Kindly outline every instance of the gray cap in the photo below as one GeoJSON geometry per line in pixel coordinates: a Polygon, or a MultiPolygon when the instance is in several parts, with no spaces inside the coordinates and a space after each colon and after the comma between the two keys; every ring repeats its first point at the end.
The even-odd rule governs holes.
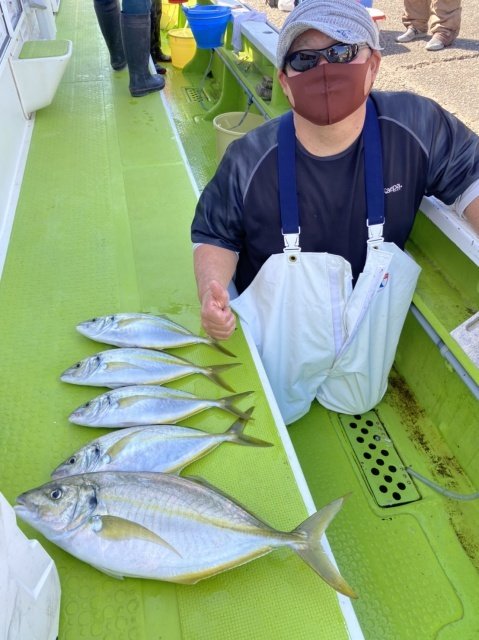
{"type": "Polygon", "coordinates": [[[286,19],[279,33],[276,56],[278,69],[282,69],[284,65],[284,60],[294,40],[302,33],[310,29],[319,31],[340,42],[350,44],[367,43],[372,49],[380,50],[378,29],[366,8],[357,0],[305,0],[297,5],[286,19]]]}

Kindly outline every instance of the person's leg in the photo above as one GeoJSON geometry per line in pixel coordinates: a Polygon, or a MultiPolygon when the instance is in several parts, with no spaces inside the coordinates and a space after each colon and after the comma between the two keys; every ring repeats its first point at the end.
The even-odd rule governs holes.
{"type": "Polygon", "coordinates": [[[130,80],[129,86],[131,95],[135,97],[140,97],[152,92],[160,90],[165,86],[165,79],[159,75],[151,75],[149,69],[151,30],[151,0],[123,0],[121,19],[121,29],[124,48],[129,70],[130,80]]]}
{"type": "Polygon", "coordinates": [[[461,0],[431,0],[431,31],[433,38],[438,35],[438,39],[443,42],[444,46],[449,46],[456,38],[460,30],[461,18],[461,0]]]}
{"type": "Polygon", "coordinates": [[[402,19],[403,24],[406,28],[406,32],[396,38],[396,41],[401,43],[413,41],[418,38],[423,37],[427,34],[429,17],[430,15],[430,0],[404,0],[404,9],[402,19]]]}
{"type": "Polygon", "coordinates": [[[120,9],[118,0],[93,0],[94,8],[97,18],[99,26],[110,54],[110,61],[111,65],[114,70],[121,70],[127,65],[123,47],[120,25],[120,9]]]}
{"type": "Polygon", "coordinates": [[[163,53],[161,47],[161,27],[160,29],[162,12],[162,0],[152,0],[151,15],[151,54],[159,73],[167,71],[160,66],[159,63],[164,62],[171,62],[171,57],[163,53]],[[164,71],[159,71],[158,68],[159,67],[164,71]]]}

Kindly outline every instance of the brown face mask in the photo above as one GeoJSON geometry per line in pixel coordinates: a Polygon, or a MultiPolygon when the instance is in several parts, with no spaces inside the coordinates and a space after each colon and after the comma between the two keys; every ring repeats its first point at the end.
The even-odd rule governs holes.
{"type": "Polygon", "coordinates": [[[291,91],[294,101],[294,110],[308,121],[321,126],[337,123],[353,113],[365,102],[364,87],[365,79],[370,66],[370,60],[359,64],[337,64],[333,63],[319,64],[314,68],[291,77],[286,76],[286,81],[291,91]]]}

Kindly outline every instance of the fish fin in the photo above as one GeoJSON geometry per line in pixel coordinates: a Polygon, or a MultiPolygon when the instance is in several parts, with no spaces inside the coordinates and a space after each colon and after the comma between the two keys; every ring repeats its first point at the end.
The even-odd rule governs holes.
{"type": "Polygon", "coordinates": [[[182,576],[180,577],[175,577],[174,582],[179,584],[188,585],[193,585],[197,583],[201,580],[201,576],[199,577],[190,577],[182,576]]]}
{"type": "Polygon", "coordinates": [[[118,404],[123,408],[127,408],[128,407],[133,406],[144,399],[144,397],[140,395],[133,395],[131,396],[123,397],[118,400],[118,404]]]}
{"type": "Polygon", "coordinates": [[[206,368],[205,375],[212,381],[225,389],[230,392],[234,393],[234,389],[223,380],[218,374],[223,371],[229,370],[230,368],[235,367],[241,365],[241,363],[232,363],[228,364],[216,365],[211,365],[206,368]]]}
{"type": "Polygon", "coordinates": [[[102,537],[109,540],[125,540],[133,538],[155,543],[165,547],[181,557],[178,551],[162,538],[154,532],[138,523],[115,516],[101,515],[91,517],[92,528],[95,532],[102,537]]]}
{"type": "Polygon", "coordinates": [[[107,455],[110,457],[110,461],[115,459],[115,457],[119,455],[129,444],[137,435],[139,430],[135,429],[133,432],[121,438],[105,451],[105,455],[107,455]]]}
{"type": "MultiPolygon", "coordinates": [[[[106,363],[106,370],[109,371],[113,372],[117,370],[124,370],[127,365],[130,369],[137,369],[141,370],[143,368],[139,366],[129,362],[121,362],[117,361],[119,362],[110,362],[106,363]]],[[[120,386],[124,386],[126,385],[122,385],[120,386]]]]}
{"type": "MultiPolygon", "coordinates": [[[[255,438],[244,434],[243,431],[247,423],[247,419],[238,419],[224,434],[231,436],[230,442],[245,445],[264,447],[274,446],[272,443],[255,438]]],[[[254,407],[252,407],[245,412],[248,417],[252,414],[254,407]]]]}
{"type": "Polygon", "coordinates": [[[91,564],[92,567],[101,572],[109,576],[119,580],[123,580],[124,578],[123,574],[116,573],[110,570],[100,566],[91,564]]]}
{"type": "Polygon", "coordinates": [[[341,508],[346,497],[344,496],[330,503],[311,516],[295,529],[293,533],[299,533],[306,536],[306,543],[291,546],[295,552],[324,580],[337,591],[351,598],[358,598],[353,590],[344,579],[327,555],[321,543],[321,539],[327,528],[330,523],[341,508]]]}
{"type": "Polygon", "coordinates": [[[117,319],[118,328],[119,327],[127,327],[132,324],[138,323],[138,319],[135,314],[133,317],[124,317],[120,319],[117,319]]]}
{"type": "Polygon", "coordinates": [[[243,412],[232,404],[236,401],[251,395],[254,391],[248,391],[221,398],[218,401],[219,406],[228,412],[246,421],[250,419],[250,414],[247,412],[243,412]]]}
{"type": "Polygon", "coordinates": [[[162,314],[154,317],[164,320],[169,326],[171,330],[183,335],[188,335],[198,337],[191,330],[176,322],[170,319],[167,315],[162,314]]]}
{"type": "Polygon", "coordinates": [[[236,357],[236,355],[224,347],[220,342],[212,340],[208,340],[208,344],[220,352],[231,357],[236,357]]]}

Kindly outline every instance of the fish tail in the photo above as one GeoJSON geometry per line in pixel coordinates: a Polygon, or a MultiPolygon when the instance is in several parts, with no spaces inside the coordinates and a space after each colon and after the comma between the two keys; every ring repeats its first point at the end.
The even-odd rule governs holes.
{"type": "Polygon", "coordinates": [[[223,346],[220,342],[213,340],[208,340],[208,344],[220,352],[231,357],[235,357],[237,356],[223,346]]]}
{"type": "Polygon", "coordinates": [[[250,414],[247,412],[243,412],[239,409],[234,406],[234,402],[250,395],[254,391],[247,391],[249,392],[244,392],[225,397],[218,400],[218,404],[221,408],[230,413],[244,420],[248,420],[250,418],[250,414]]]}
{"type": "Polygon", "coordinates": [[[357,598],[357,595],[340,574],[338,570],[326,554],[321,544],[321,538],[330,523],[341,508],[346,497],[344,496],[330,503],[311,516],[295,529],[293,533],[298,533],[306,536],[306,543],[292,545],[293,550],[324,580],[337,591],[351,598],[357,598]]]}
{"type": "Polygon", "coordinates": [[[239,366],[242,363],[232,363],[228,364],[216,365],[211,365],[207,367],[207,371],[205,373],[206,376],[215,383],[227,390],[234,393],[234,389],[223,380],[219,374],[224,371],[228,370],[233,367],[239,366]]]}
{"type": "MultiPolygon", "coordinates": [[[[231,436],[229,441],[239,444],[252,446],[265,447],[273,446],[273,444],[244,434],[243,432],[247,422],[245,419],[239,419],[226,431],[225,435],[231,436]]],[[[245,412],[248,417],[252,414],[254,407],[252,407],[245,412]]]]}

